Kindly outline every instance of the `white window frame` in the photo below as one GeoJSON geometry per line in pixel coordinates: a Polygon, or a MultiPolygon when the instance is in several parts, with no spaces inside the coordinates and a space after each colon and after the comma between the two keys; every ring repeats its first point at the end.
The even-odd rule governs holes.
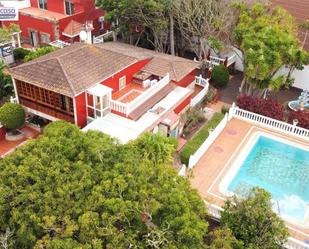
{"type": "Polygon", "coordinates": [[[121,90],[125,88],[126,86],[126,76],[123,76],[119,78],[119,90],[121,90]]]}
{"type": "Polygon", "coordinates": [[[73,2],[68,0],[64,0],[64,9],[65,15],[74,15],[75,13],[75,11],[74,6],[75,6],[73,2]],[[67,13],[66,3],[68,2],[70,6],[69,10],[70,8],[70,13],[67,13]]]}
{"type": "Polygon", "coordinates": [[[47,10],[48,6],[48,1],[47,0],[38,0],[38,8],[42,10],[47,10]],[[41,8],[40,3],[40,1],[44,2],[43,3],[43,8],[41,8]]]}

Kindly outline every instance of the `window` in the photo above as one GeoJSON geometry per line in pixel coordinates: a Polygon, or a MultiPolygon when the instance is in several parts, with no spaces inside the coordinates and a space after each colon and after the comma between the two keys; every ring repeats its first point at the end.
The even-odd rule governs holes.
{"type": "Polygon", "coordinates": [[[119,81],[119,90],[123,89],[126,85],[126,76],[124,76],[120,78],[119,81]]]}
{"type": "Polygon", "coordinates": [[[49,44],[50,42],[50,35],[45,33],[41,33],[41,43],[45,44],[49,44]]]}
{"type": "Polygon", "coordinates": [[[65,0],[65,14],[68,15],[73,15],[74,13],[74,3],[68,0],[65,0]]]}
{"type": "Polygon", "coordinates": [[[40,9],[44,9],[47,10],[47,0],[39,0],[39,7],[40,9]]]}

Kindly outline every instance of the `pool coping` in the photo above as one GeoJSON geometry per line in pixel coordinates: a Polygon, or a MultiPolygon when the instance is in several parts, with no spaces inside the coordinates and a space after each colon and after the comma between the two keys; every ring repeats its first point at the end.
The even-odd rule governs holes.
{"type": "MultiPolygon", "coordinates": [[[[286,138],[278,137],[278,135],[274,135],[267,132],[261,131],[253,131],[249,139],[248,137],[248,141],[242,148],[234,161],[227,172],[222,179],[219,184],[219,190],[221,194],[227,197],[230,197],[236,194],[233,192],[228,190],[228,187],[238,173],[244,162],[250,153],[250,152],[256,144],[259,138],[263,136],[272,140],[292,146],[298,149],[307,151],[309,154],[309,146],[300,144],[299,142],[291,141],[287,140],[286,138]]],[[[295,225],[301,227],[305,229],[309,229],[308,219],[309,211],[308,207],[306,208],[304,218],[302,222],[294,219],[290,217],[280,214],[278,214],[282,219],[295,225]]]]}
{"type": "MultiPolygon", "coordinates": [[[[308,142],[299,138],[287,135],[283,133],[266,128],[244,121],[236,119],[231,119],[226,127],[208,150],[204,154],[194,169],[190,180],[193,187],[197,189],[203,198],[208,202],[218,206],[222,206],[227,197],[220,193],[219,189],[219,185],[222,180],[243,148],[247,143],[253,132],[260,131],[298,144],[308,147],[308,142]],[[222,147],[226,149],[225,144],[227,140],[233,147],[231,152],[227,152],[224,156],[225,151],[221,156],[215,156],[216,150],[215,152],[216,147],[222,147]],[[237,139],[233,139],[229,142],[228,132],[232,129],[236,130],[239,134],[237,139]],[[209,162],[209,158],[216,158],[216,162],[209,162]],[[205,172],[202,175],[201,172],[205,172]],[[231,141],[236,140],[238,141],[231,141]]],[[[293,224],[285,219],[285,223],[292,237],[305,241],[309,239],[309,230],[294,224],[293,224]]]]}

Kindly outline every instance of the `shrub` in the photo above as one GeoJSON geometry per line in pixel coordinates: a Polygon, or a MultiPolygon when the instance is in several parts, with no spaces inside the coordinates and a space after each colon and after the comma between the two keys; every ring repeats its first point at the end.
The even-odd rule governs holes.
{"type": "Polygon", "coordinates": [[[203,111],[200,106],[195,106],[197,107],[192,107],[187,110],[181,117],[183,122],[184,122],[184,133],[185,135],[190,133],[190,131],[194,130],[197,125],[205,121],[205,116],[203,111]]]}
{"type": "Polygon", "coordinates": [[[180,158],[182,163],[188,165],[189,159],[192,154],[194,154],[207,138],[209,135],[209,129],[212,129],[216,127],[220,122],[223,119],[224,115],[220,113],[215,113],[211,120],[190,140],[184,147],[180,154],[180,158]]]}
{"type": "Polygon", "coordinates": [[[18,104],[9,103],[5,103],[0,109],[0,121],[6,129],[10,130],[14,130],[13,131],[19,128],[24,124],[25,120],[25,114],[24,110],[22,106],[18,104]]]}
{"type": "Polygon", "coordinates": [[[222,65],[215,66],[212,71],[211,77],[214,81],[215,82],[215,86],[219,88],[225,87],[228,83],[229,79],[229,72],[227,68],[224,65],[220,64],[222,65]]]}
{"type": "Polygon", "coordinates": [[[236,239],[243,242],[244,248],[256,249],[265,248],[282,248],[288,236],[288,231],[281,219],[272,209],[271,195],[266,191],[260,188],[254,187],[249,191],[248,195],[240,197],[235,196],[225,202],[224,209],[221,213],[221,221],[223,225],[228,227],[232,232],[236,239]]]}
{"type": "Polygon", "coordinates": [[[13,50],[14,59],[17,60],[24,60],[25,56],[27,56],[31,51],[28,50],[23,48],[15,48],[17,49],[13,50]]]}
{"type": "Polygon", "coordinates": [[[284,118],[284,108],[282,104],[281,104],[277,101],[257,98],[250,96],[241,96],[237,98],[237,106],[242,109],[259,114],[265,116],[279,120],[283,120],[284,118]]]}
{"type": "Polygon", "coordinates": [[[205,100],[208,102],[210,102],[214,101],[215,95],[216,97],[217,89],[213,87],[210,85],[209,88],[208,92],[207,92],[205,100]]]}
{"type": "Polygon", "coordinates": [[[54,51],[58,49],[55,47],[49,46],[47,47],[37,48],[35,51],[31,52],[25,56],[24,61],[25,62],[31,61],[32,60],[49,53],[54,51]]]}
{"type": "Polygon", "coordinates": [[[222,106],[221,111],[222,114],[225,114],[229,112],[229,107],[226,106],[222,106]]]}
{"type": "Polygon", "coordinates": [[[309,112],[304,110],[303,111],[299,110],[297,111],[292,111],[289,116],[289,123],[291,123],[292,124],[294,119],[297,119],[298,121],[297,127],[298,126],[307,129],[309,129],[309,112]]]}

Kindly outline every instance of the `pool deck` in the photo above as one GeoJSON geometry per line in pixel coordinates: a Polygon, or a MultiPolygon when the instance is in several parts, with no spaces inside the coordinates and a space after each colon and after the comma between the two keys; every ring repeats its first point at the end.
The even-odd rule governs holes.
{"type": "MultiPolygon", "coordinates": [[[[308,146],[309,144],[304,140],[300,139],[278,132],[243,121],[234,118],[229,121],[225,128],[205,153],[197,164],[193,169],[193,173],[190,179],[191,185],[198,190],[199,194],[207,201],[218,206],[222,206],[226,197],[219,191],[219,184],[227,173],[239,154],[247,143],[253,133],[260,131],[281,137],[287,140],[308,146]]],[[[297,225],[286,222],[287,227],[289,228],[290,236],[302,241],[309,240],[309,230],[297,225]]]]}

